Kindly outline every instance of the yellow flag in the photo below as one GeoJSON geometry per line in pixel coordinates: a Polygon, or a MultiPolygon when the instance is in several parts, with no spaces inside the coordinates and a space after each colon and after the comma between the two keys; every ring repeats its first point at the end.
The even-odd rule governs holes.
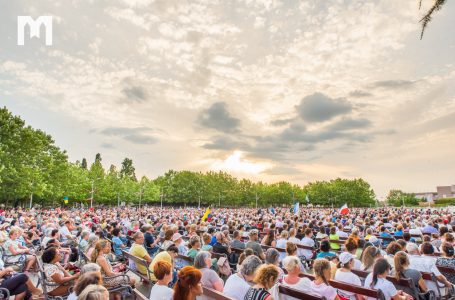
{"type": "Polygon", "coordinates": [[[205,212],[201,220],[204,221],[206,221],[210,213],[210,208],[208,207],[205,212]]]}

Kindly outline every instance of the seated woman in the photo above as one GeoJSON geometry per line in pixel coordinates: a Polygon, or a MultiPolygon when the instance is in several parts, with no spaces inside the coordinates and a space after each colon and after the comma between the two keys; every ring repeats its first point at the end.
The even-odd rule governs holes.
{"type": "Polygon", "coordinates": [[[82,231],[78,245],[80,251],[84,253],[88,250],[89,246],[88,240],[90,235],[91,234],[87,231],[82,231]]]}
{"type": "Polygon", "coordinates": [[[118,228],[114,228],[112,232],[112,236],[113,248],[115,256],[118,258],[122,257],[122,250],[127,251],[127,246],[125,245],[120,237],[120,229],[118,228]]]}
{"type": "MultiPolygon", "coordinates": [[[[15,300],[29,299],[31,295],[42,295],[42,290],[38,288],[37,289],[27,275],[23,273],[15,274],[13,268],[9,267],[5,268],[4,263],[0,256],[0,288],[4,288],[8,290],[11,296],[15,296],[15,300]]],[[[2,294],[0,291],[0,298],[2,298],[2,294]]]]}
{"type": "Polygon", "coordinates": [[[254,253],[253,249],[249,248],[245,248],[243,252],[240,254],[236,268],[237,271],[239,271],[244,260],[248,257],[254,255],[254,253]]]}
{"type": "MultiPolygon", "coordinates": [[[[362,286],[361,281],[359,277],[351,271],[354,267],[356,257],[352,254],[347,252],[343,252],[339,257],[339,263],[338,265],[339,269],[335,272],[334,280],[354,285],[362,286]]],[[[338,290],[338,294],[344,299],[355,300],[363,300],[364,297],[348,291],[338,290]]]]}
{"type": "Polygon", "coordinates": [[[174,292],[171,288],[167,287],[172,280],[173,274],[172,265],[165,261],[159,261],[153,266],[153,271],[157,280],[158,280],[153,286],[152,290],[151,290],[149,299],[154,300],[152,299],[167,300],[172,300],[174,292]]]}
{"type": "Polygon", "coordinates": [[[189,241],[189,245],[191,248],[187,251],[186,255],[190,257],[194,260],[196,256],[200,250],[201,246],[201,241],[199,237],[200,236],[192,236],[189,241]]]}
{"type": "Polygon", "coordinates": [[[212,262],[210,253],[206,251],[200,251],[197,255],[194,261],[194,267],[200,270],[202,274],[202,285],[209,288],[214,289],[220,292],[223,292],[223,281],[214,270],[211,269],[212,262]]]}
{"type": "Polygon", "coordinates": [[[282,279],[284,276],[285,275],[283,270],[280,267],[280,261],[279,257],[280,253],[274,248],[268,248],[265,255],[265,263],[274,265],[278,267],[279,273],[278,280],[282,280],[282,279]]]}
{"type": "Polygon", "coordinates": [[[362,271],[371,272],[373,269],[374,264],[376,260],[382,257],[380,250],[377,247],[373,246],[368,246],[364,251],[362,254],[362,264],[361,269],[362,271]]]}
{"type": "Polygon", "coordinates": [[[52,247],[45,250],[42,255],[42,260],[44,264],[44,271],[47,279],[49,283],[54,284],[58,284],[58,286],[48,286],[47,290],[50,296],[60,296],[67,295],[69,289],[73,283],[73,281],[79,277],[79,273],[75,273],[74,275],[69,274],[60,264],[61,257],[61,253],[56,248],[52,247]]]}
{"type": "MultiPolygon", "coordinates": [[[[414,283],[416,288],[422,292],[427,292],[428,290],[425,281],[424,281],[420,272],[414,269],[409,268],[410,263],[409,259],[408,254],[402,251],[400,251],[395,254],[394,259],[394,263],[395,267],[394,272],[396,279],[405,278],[411,278],[414,283]]],[[[411,292],[413,291],[408,291],[411,292]]]]}
{"type": "Polygon", "coordinates": [[[135,282],[135,279],[131,279],[127,276],[122,273],[113,271],[113,268],[104,255],[108,255],[111,251],[111,247],[110,243],[106,240],[100,240],[97,244],[92,254],[91,261],[97,263],[101,268],[101,274],[103,275],[104,285],[108,288],[112,288],[117,287],[121,285],[130,285],[134,286],[135,282]],[[119,276],[123,274],[125,276],[119,276]],[[113,278],[106,278],[111,277],[113,278]]]}
{"type": "Polygon", "coordinates": [[[10,230],[9,235],[8,233],[8,238],[3,246],[4,250],[5,248],[4,254],[11,257],[5,258],[4,259],[5,262],[8,262],[8,264],[13,264],[20,261],[22,255],[26,254],[26,260],[25,265],[24,272],[28,272],[32,266],[36,263],[36,257],[30,254],[30,250],[26,247],[21,245],[17,240],[22,234],[22,229],[18,227],[14,226],[10,230]]]}
{"type": "Polygon", "coordinates": [[[99,240],[99,237],[96,235],[90,235],[88,239],[88,244],[87,251],[85,252],[87,257],[90,258],[91,258],[93,252],[99,240]]]}
{"type": "MultiPolygon", "coordinates": [[[[449,268],[455,269],[455,267],[454,246],[447,242],[443,242],[440,248],[441,248],[442,253],[442,257],[439,257],[436,261],[436,266],[448,267],[449,268]]],[[[455,275],[453,274],[445,274],[442,272],[450,283],[455,284],[455,275]]]]}
{"type": "Polygon", "coordinates": [[[325,259],[316,259],[313,265],[315,280],[311,282],[309,291],[314,294],[318,295],[323,296],[328,300],[335,300],[333,299],[339,300],[336,289],[329,285],[330,275],[331,277],[331,266],[329,261],[325,259]]]}
{"type": "Polygon", "coordinates": [[[212,236],[208,233],[204,233],[202,236],[203,242],[203,246],[202,244],[201,250],[205,251],[212,252],[213,247],[210,245],[211,239],[212,241],[212,236]]]}
{"type": "Polygon", "coordinates": [[[174,287],[174,295],[173,300],[195,300],[197,296],[202,295],[203,291],[201,281],[202,275],[201,271],[191,266],[186,266],[179,271],[178,275],[178,279],[174,287]]]}
{"type": "Polygon", "coordinates": [[[248,290],[243,300],[274,300],[273,296],[268,291],[276,284],[278,277],[279,271],[277,267],[273,265],[261,265],[258,269],[255,277],[253,281],[254,281],[255,285],[248,290]]]}
{"type": "MultiPolygon", "coordinates": [[[[82,268],[81,271],[81,275],[76,284],[74,287],[74,291],[68,296],[67,300],[77,300],[79,295],[82,293],[85,288],[89,285],[95,284],[96,285],[102,285],[102,276],[98,269],[98,271],[85,271],[84,273],[84,268],[82,268]]],[[[95,264],[91,263],[87,265],[94,265],[98,267],[99,270],[99,266],[95,264]]],[[[87,266],[86,264],[84,267],[87,266]]]]}
{"type": "Polygon", "coordinates": [[[320,251],[317,255],[317,258],[335,257],[336,255],[335,253],[330,251],[331,250],[330,243],[330,242],[325,240],[321,242],[320,247],[321,253],[320,251]]]}
{"type": "Polygon", "coordinates": [[[301,262],[300,264],[300,259],[294,256],[288,256],[283,259],[282,263],[284,268],[287,272],[287,275],[283,279],[282,284],[289,287],[299,290],[304,291],[308,291],[311,285],[311,281],[308,278],[304,277],[303,278],[299,277],[300,272],[301,272],[300,268],[301,262]]]}
{"type": "Polygon", "coordinates": [[[69,248],[62,248],[60,242],[56,239],[52,238],[47,242],[46,249],[49,248],[53,247],[57,249],[62,255],[62,260],[59,262],[61,263],[65,266],[66,266],[69,260],[71,253],[71,249],[69,248]]]}
{"type": "Polygon", "coordinates": [[[241,267],[237,273],[233,274],[228,278],[224,287],[223,293],[228,296],[237,300],[243,300],[246,294],[250,287],[249,283],[253,281],[257,268],[262,265],[262,261],[255,255],[251,255],[242,261],[241,267]]]}
{"type": "Polygon", "coordinates": [[[366,277],[365,281],[364,286],[368,288],[377,289],[382,291],[386,300],[411,300],[414,298],[400,290],[396,290],[395,286],[389,281],[386,278],[390,272],[391,268],[386,259],[382,258],[378,258],[374,264],[373,271],[366,277]]]}

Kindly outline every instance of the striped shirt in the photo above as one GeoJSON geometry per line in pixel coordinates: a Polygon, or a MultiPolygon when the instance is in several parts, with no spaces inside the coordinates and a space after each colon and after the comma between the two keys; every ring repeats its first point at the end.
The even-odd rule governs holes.
{"type": "Polygon", "coordinates": [[[254,288],[250,288],[246,294],[244,300],[264,300],[268,299],[271,295],[265,288],[258,288],[260,289],[254,288]]]}

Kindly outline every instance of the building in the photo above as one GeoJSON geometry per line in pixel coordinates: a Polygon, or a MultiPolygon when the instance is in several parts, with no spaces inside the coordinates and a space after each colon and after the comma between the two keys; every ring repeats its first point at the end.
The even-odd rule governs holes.
{"type": "Polygon", "coordinates": [[[414,193],[415,197],[420,199],[424,199],[428,202],[434,202],[434,200],[446,198],[455,198],[455,185],[450,185],[452,186],[437,186],[436,188],[436,192],[428,192],[414,193]]]}

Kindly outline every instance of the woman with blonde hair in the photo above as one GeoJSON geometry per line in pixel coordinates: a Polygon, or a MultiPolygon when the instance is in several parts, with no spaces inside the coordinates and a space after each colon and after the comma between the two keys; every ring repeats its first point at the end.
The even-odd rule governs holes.
{"type": "Polygon", "coordinates": [[[313,265],[315,280],[311,282],[310,288],[310,292],[324,297],[328,300],[339,300],[336,289],[329,285],[329,281],[331,276],[331,266],[329,261],[325,259],[316,259],[313,265]]]}
{"type": "Polygon", "coordinates": [[[90,284],[81,292],[77,299],[80,300],[108,300],[109,298],[109,293],[107,289],[104,286],[95,284],[90,284]]]}
{"type": "Polygon", "coordinates": [[[253,281],[254,281],[255,285],[249,289],[245,296],[244,300],[272,300],[274,299],[268,290],[272,288],[275,284],[279,276],[279,272],[278,268],[274,265],[268,264],[270,265],[264,265],[258,268],[257,273],[253,281]]]}
{"type": "Polygon", "coordinates": [[[100,238],[96,235],[90,235],[88,239],[88,245],[86,255],[89,258],[91,258],[93,252],[97,243],[98,243],[99,239],[100,238]]]}
{"type": "Polygon", "coordinates": [[[178,275],[178,279],[174,287],[174,295],[173,300],[195,300],[197,296],[202,295],[203,291],[201,282],[202,276],[201,271],[192,266],[186,266],[179,271],[178,275]]]}
{"type": "Polygon", "coordinates": [[[398,251],[394,256],[394,267],[395,265],[394,271],[396,279],[398,280],[402,278],[412,278],[413,281],[417,289],[419,289],[423,292],[429,291],[426,285],[425,280],[424,281],[420,272],[414,269],[409,268],[410,263],[409,259],[408,254],[402,251],[398,251]]]}
{"type": "Polygon", "coordinates": [[[24,272],[28,272],[30,268],[34,265],[36,261],[36,257],[30,254],[30,250],[26,247],[21,245],[18,241],[18,238],[22,235],[23,231],[21,228],[14,226],[11,228],[6,241],[3,246],[5,255],[10,256],[7,260],[5,258],[5,263],[9,263],[9,264],[17,262],[22,258],[22,255],[25,255],[26,261],[25,265],[24,272]]]}
{"type": "Polygon", "coordinates": [[[368,272],[372,272],[374,264],[377,259],[382,257],[381,256],[381,252],[377,247],[373,246],[368,246],[364,251],[362,255],[362,260],[361,258],[362,263],[361,270],[368,272]]]}
{"type": "Polygon", "coordinates": [[[135,282],[135,279],[130,279],[130,277],[122,273],[113,272],[113,268],[106,258],[105,256],[111,252],[111,244],[106,240],[100,240],[97,244],[92,254],[91,261],[97,263],[101,268],[101,273],[104,277],[104,285],[108,288],[112,288],[117,287],[121,285],[130,285],[134,286],[135,282]],[[113,278],[106,278],[111,277],[113,278]]]}
{"type": "Polygon", "coordinates": [[[293,256],[289,256],[284,258],[282,262],[284,268],[287,272],[287,276],[284,276],[282,284],[301,291],[306,291],[310,288],[311,282],[308,278],[304,277],[302,278],[298,276],[301,272],[301,267],[300,258],[293,256]]]}

